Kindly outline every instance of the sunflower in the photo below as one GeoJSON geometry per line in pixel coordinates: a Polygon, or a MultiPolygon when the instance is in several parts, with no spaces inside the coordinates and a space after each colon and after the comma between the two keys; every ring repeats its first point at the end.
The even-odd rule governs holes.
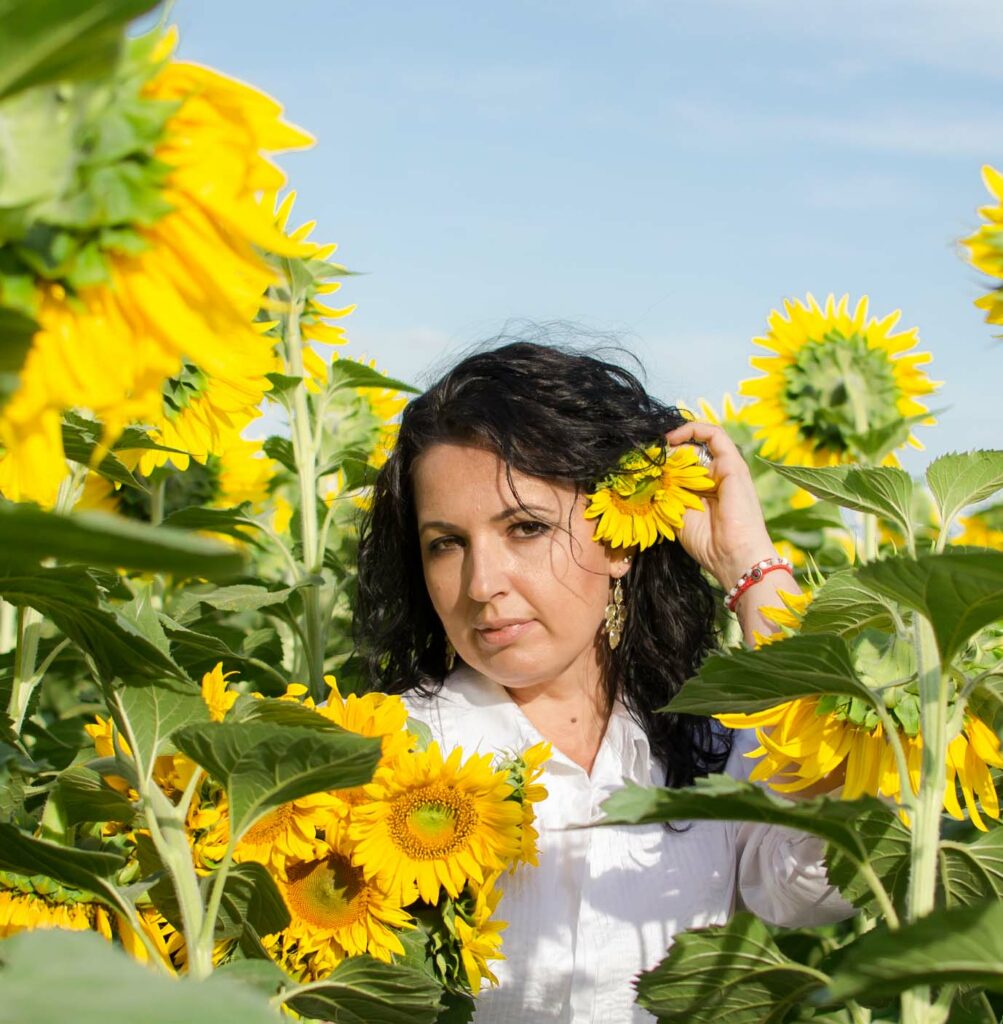
{"type": "Polygon", "coordinates": [[[497,986],[498,980],[488,965],[488,961],[506,959],[501,952],[502,939],[501,933],[507,926],[506,922],[491,919],[502,896],[501,890],[495,888],[499,873],[492,873],[481,886],[471,882],[470,888],[473,898],[473,905],[468,912],[458,903],[454,920],[455,933],[461,944],[461,958],[465,973],[473,995],[478,996],[484,979],[497,986]]]}
{"type": "MultiPolygon", "coordinates": [[[[928,353],[905,354],[918,343],[916,329],[892,333],[901,314],[898,310],[882,319],[868,318],[868,299],[863,297],[851,313],[846,294],[838,302],[831,294],[822,309],[809,293],[806,302],[785,300],[783,312],[771,311],[767,334],[753,341],[774,354],[750,358],[751,365],[765,374],[742,382],[739,392],[755,400],[742,409],[742,416],[757,429],[753,437],[762,442],[761,456],[797,465],[826,466],[855,461],[860,456],[859,437],[892,426],[903,419],[922,416],[924,425],[935,422],[918,398],[934,391],[940,384],[929,379],[921,367],[932,358],[928,353]]],[[[909,433],[908,444],[921,449],[919,441],[909,433]]],[[[886,461],[898,463],[892,453],[886,461]]]]}
{"type": "Polygon", "coordinates": [[[54,928],[79,931],[94,930],[110,940],[112,933],[108,911],[88,894],[65,887],[44,876],[27,877],[0,871],[0,940],[26,930],[54,928]]]}
{"type": "Polygon", "coordinates": [[[455,899],[470,879],[482,884],[486,873],[503,869],[520,854],[523,812],[510,784],[507,771],[492,769],[490,754],[474,755],[462,763],[462,748],[455,748],[445,761],[436,742],[432,742],[426,750],[400,756],[393,768],[379,768],[372,782],[365,787],[366,802],[354,807],[349,832],[357,845],[353,861],[363,868],[367,878],[375,878],[404,905],[418,896],[434,906],[442,888],[455,899]]]}
{"type": "Polygon", "coordinates": [[[277,877],[285,877],[290,861],[314,861],[325,849],[324,835],[347,813],[347,806],[333,793],[316,793],[281,805],[270,811],[253,824],[241,838],[234,851],[234,860],[238,862],[254,861],[263,864],[277,877]]]}
{"type": "MultiPolygon", "coordinates": [[[[973,266],[990,277],[1003,281],[1003,174],[986,164],[982,169],[984,183],[994,199],[994,203],[980,208],[979,213],[987,221],[973,235],[962,241],[969,251],[969,259],[973,266]]],[[[995,288],[976,300],[976,305],[985,311],[987,323],[1003,324],[1003,284],[997,284],[995,288]]]]}
{"type": "MultiPolygon", "coordinates": [[[[332,674],[324,677],[329,690],[328,698],[325,703],[315,709],[321,715],[348,731],[367,737],[382,737],[381,763],[391,767],[396,758],[409,752],[416,740],[406,729],[408,718],[407,707],[399,696],[373,692],[360,695],[350,694],[346,697],[341,696],[336,679],[332,674]]],[[[351,791],[344,789],[343,794],[351,791]]]]}
{"type": "Polygon", "coordinates": [[[225,381],[244,375],[249,357],[255,367],[267,357],[272,344],[251,325],[274,275],[254,247],[294,257],[310,251],[278,231],[258,194],[281,187],[284,177],[263,153],[306,146],[311,137],[283,122],[279,105],[255,89],[203,67],[168,60],[177,36],[167,32],[143,69],[125,67],[120,85],[125,91],[141,82],[138,102],[171,111],[159,139],[130,156],[143,168],[164,169],[154,210],[140,223],[120,226],[131,242],[102,253],[105,281],[70,291],[59,281],[39,283],[29,311],[40,325],[20,373],[18,389],[0,413],[0,442],[6,453],[0,468],[0,485],[6,498],[52,503],[66,470],[59,423],[61,411],[76,407],[89,409],[106,427],[106,442],[113,441],[128,422],[158,423],[162,417],[162,384],[181,370],[183,356],[197,354],[198,368],[210,378],[225,381]]]}
{"type": "Polygon", "coordinates": [[[218,722],[223,720],[230,709],[239,697],[239,693],[228,689],[226,684],[229,677],[235,675],[235,671],[224,673],[222,669],[222,662],[218,662],[210,672],[204,674],[201,683],[201,692],[203,699],[209,710],[211,719],[218,722]]]}
{"type": "Polygon", "coordinates": [[[998,528],[1003,525],[1003,507],[997,507],[982,513],[975,513],[969,516],[959,517],[957,521],[963,531],[952,540],[952,544],[982,547],[1003,550],[1003,529],[998,528]]]}
{"type": "Polygon", "coordinates": [[[547,742],[541,742],[527,749],[520,754],[515,754],[503,760],[498,767],[508,773],[515,798],[521,802],[523,811],[521,849],[518,861],[513,863],[510,870],[514,871],[520,862],[538,867],[537,841],[540,836],[534,826],[536,815],[534,805],[547,798],[547,789],[538,780],[542,776],[545,762],[552,756],[552,746],[547,742]]]}
{"type": "Polygon", "coordinates": [[[367,879],[362,869],[352,862],[350,843],[342,830],[335,830],[332,841],[319,850],[315,857],[289,865],[285,875],[277,881],[291,917],[291,923],[282,933],[266,938],[265,943],[272,957],[303,981],[326,977],[345,957],[366,954],[389,963],[393,954],[403,956],[405,951],[395,931],[413,927],[412,918],[396,899],[387,893],[372,879],[367,879]]]}
{"type": "Polygon", "coordinates": [[[713,490],[714,484],[707,470],[699,463],[697,449],[690,445],[681,445],[669,450],[656,444],[642,451],[631,451],[620,459],[617,469],[601,481],[594,493],[589,494],[585,518],[598,519],[594,539],[608,543],[611,547],[644,549],[664,538],[672,541],[681,527],[686,509],[702,509],[702,501],[696,492],[713,490]]]}

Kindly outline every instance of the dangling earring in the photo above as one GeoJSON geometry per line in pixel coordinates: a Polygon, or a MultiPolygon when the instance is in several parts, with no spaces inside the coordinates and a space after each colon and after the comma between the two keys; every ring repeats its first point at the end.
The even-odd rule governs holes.
{"type": "Polygon", "coordinates": [[[621,580],[617,579],[614,584],[612,596],[605,609],[605,617],[603,630],[606,635],[610,650],[615,650],[620,642],[626,619],[626,608],[621,580]]]}
{"type": "Polygon", "coordinates": [[[448,637],[445,640],[445,666],[447,673],[452,671],[455,664],[456,656],[457,652],[448,637]]]}

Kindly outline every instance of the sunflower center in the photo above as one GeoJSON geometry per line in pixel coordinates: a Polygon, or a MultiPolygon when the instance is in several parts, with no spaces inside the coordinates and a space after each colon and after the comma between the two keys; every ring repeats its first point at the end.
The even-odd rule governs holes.
{"type": "Polygon", "coordinates": [[[657,487],[649,483],[648,486],[641,485],[633,494],[626,496],[619,494],[616,490],[610,489],[608,493],[610,502],[615,509],[622,514],[631,516],[655,514],[655,507],[652,499],[657,487]]]}
{"type": "Polygon", "coordinates": [[[811,339],[798,350],[794,362],[784,370],[785,384],[783,403],[791,420],[797,423],[801,436],[815,446],[842,454],[853,448],[855,437],[889,426],[900,419],[897,407],[899,390],[891,363],[884,350],[870,347],[864,335],[855,333],[847,337],[837,330],[831,330],[821,339],[811,339]]]}
{"type": "Polygon", "coordinates": [[[263,817],[250,828],[245,835],[243,841],[255,845],[270,845],[285,833],[291,822],[294,814],[292,803],[281,805],[263,817]]]}
{"type": "Polygon", "coordinates": [[[389,816],[389,833],[395,845],[414,860],[430,860],[446,856],[463,847],[467,839],[476,827],[478,819],[471,801],[445,785],[430,785],[402,795],[394,803],[389,816]]]}
{"type": "Polygon", "coordinates": [[[290,911],[295,916],[318,928],[335,929],[351,925],[366,915],[370,894],[361,869],[354,866],[344,857],[334,854],[324,860],[299,864],[287,869],[286,896],[290,911]]]}

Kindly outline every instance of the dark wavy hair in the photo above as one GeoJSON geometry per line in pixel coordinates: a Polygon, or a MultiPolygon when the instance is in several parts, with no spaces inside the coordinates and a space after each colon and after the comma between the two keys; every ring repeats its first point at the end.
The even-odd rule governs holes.
{"type": "MultiPolygon", "coordinates": [[[[496,453],[513,471],[572,484],[579,493],[592,489],[628,449],[647,447],[684,421],[679,411],[652,398],[633,374],[611,362],[553,345],[521,341],[469,355],[405,408],[395,448],[376,478],[372,504],[361,528],[355,625],[358,654],[367,665],[372,684],[387,692],[436,692],[445,677],[445,635],[424,585],[412,477],[415,460],[434,444],[469,443],[496,453]]],[[[696,563],[678,543],[663,541],[636,555],[624,581],[630,607],[621,643],[614,652],[603,641],[598,646],[608,709],[618,697],[644,730],[656,756],[665,765],[667,786],[687,786],[698,776],[724,768],[731,740],[707,718],[659,712],[717,643],[713,592],[696,563]]]]}

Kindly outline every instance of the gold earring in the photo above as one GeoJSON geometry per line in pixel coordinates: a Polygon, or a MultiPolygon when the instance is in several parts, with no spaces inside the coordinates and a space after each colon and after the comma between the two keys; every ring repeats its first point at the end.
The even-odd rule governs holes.
{"type": "Polygon", "coordinates": [[[452,671],[455,663],[457,653],[452,643],[447,637],[445,640],[445,666],[447,673],[452,671]]]}
{"type": "Polygon", "coordinates": [[[626,608],[621,580],[617,579],[614,583],[612,597],[605,609],[605,616],[603,629],[606,635],[610,650],[615,650],[620,642],[626,619],[626,608]]]}

